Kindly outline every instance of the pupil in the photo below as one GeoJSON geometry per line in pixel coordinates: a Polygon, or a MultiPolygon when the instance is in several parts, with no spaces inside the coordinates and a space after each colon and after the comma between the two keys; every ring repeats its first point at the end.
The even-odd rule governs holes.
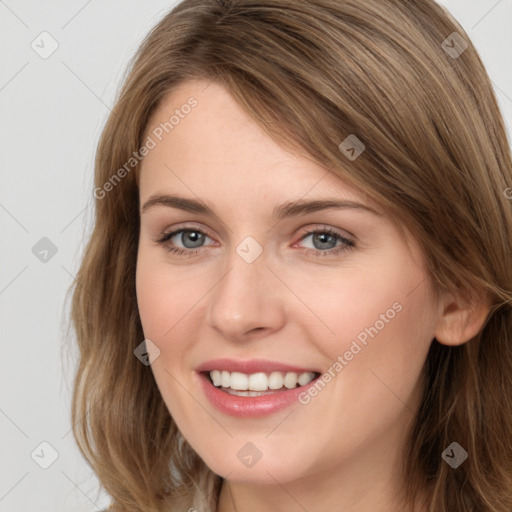
{"type": "Polygon", "coordinates": [[[319,240],[320,238],[320,245],[327,243],[328,243],[328,240],[331,239],[330,241],[332,242],[334,238],[334,235],[327,233],[320,233],[322,234],[315,235],[319,240]]]}
{"type": "Polygon", "coordinates": [[[193,246],[195,247],[200,244],[202,236],[202,234],[198,232],[192,231],[190,231],[186,233],[186,235],[192,238],[192,243],[195,244],[197,244],[193,246]],[[196,240],[193,239],[196,238],[196,240]]]}

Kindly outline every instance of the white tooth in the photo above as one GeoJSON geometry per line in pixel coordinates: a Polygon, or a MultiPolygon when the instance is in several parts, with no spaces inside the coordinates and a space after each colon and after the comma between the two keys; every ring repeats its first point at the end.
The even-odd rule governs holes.
{"type": "Polygon", "coordinates": [[[255,391],[266,391],[268,388],[268,378],[266,374],[262,372],[259,373],[251,374],[248,380],[248,389],[255,391]]]}
{"type": "Polygon", "coordinates": [[[312,372],[303,372],[298,378],[298,382],[300,386],[303,386],[307,384],[312,381],[316,373],[312,372]]]}
{"type": "Polygon", "coordinates": [[[297,384],[297,373],[293,372],[289,372],[285,374],[284,382],[284,386],[290,389],[295,388],[297,384]]]}
{"type": "Polygon", "coordinates": [[[218,370],[214,370],[210,372],[210,376],[213,382],[214,386],[220,386],[222,382],[222,375],[220,371],[218,370]]]}
{"type": "Polygon", "coordinates": [[[236,390],[247,390],[248,388],[249,380],[248,375],[243,373],[237,372],[232,372],[230,378],[230,383],[229,388],[236,390]]]}
{"type": "Polygon", "coordinates": [[[230,372],[226,371],[222,371],[221,378],[221,383],[222,387],[230,387],[230,372]]]}
{"type": "Polygon", "coordinates": [[[285,373],[276,371],[272,372],[268,376],[265,372],[260,372],[250,375],[239,372],[232,372],[217,370],[211,370],[210,377],[214,386],[228,388],[239,391],[253,391],[255,392],[273,390],[280,390],[283,386],[289,389],[294,389],[298,385],[303,386],[314,380],[315,372],[305,372],[298,374],[295,372],[289,372],[285,373]]]}
{"type": "Polygon", "coordinates": [[[269,377],[268,380],[268,385],[269,389],[273,390],[280,389],[283,387],[283,376],[281,372],[272,372],[269,377]]]}

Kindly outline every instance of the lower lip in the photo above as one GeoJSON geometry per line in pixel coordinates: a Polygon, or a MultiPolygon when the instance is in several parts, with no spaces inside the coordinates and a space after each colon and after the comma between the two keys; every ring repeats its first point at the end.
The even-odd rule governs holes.
{"type": "Polygon", "coordinates": [[[248,397],[233,395],[225,392],[214,386],[205,373],[197,373],[200,381],[203,391],[212,404],[219,410],[227,415],[239,417],[260,417],[270,415],[286,408],[297,401],[300,394],[307,391],[308,387],[312,386],[320,376],[311,381],[308,385],[257,397],[248,397]]]}

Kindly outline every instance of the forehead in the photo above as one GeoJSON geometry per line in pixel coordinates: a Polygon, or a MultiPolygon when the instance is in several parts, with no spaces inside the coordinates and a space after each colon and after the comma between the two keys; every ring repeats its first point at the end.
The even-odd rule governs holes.
{"type": "Polygon", "coordinates": [[[151,117],[147,125],[145,137],[151,137],[156,144],[142,160],[140,186],[141,197],[146,197],[164,188],[200,195],[236,195],[245,197],[257,195],[259,200],[271,196],[300,198],[311,193],[335,195],[348,199],[368,199],[365,195],[335,174],[306,156],[292,153],[275,142],[245,111],[221,85],[204,81],[193,81],[184,83],[164,97],[158,108],[151,117]]]}

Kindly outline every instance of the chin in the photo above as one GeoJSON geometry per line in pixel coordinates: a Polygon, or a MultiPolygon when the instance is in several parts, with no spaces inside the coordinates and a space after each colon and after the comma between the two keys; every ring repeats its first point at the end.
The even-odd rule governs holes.
{"type": "Polygon", "coordinates": [[[252,448],[247,449],[248,442],[246,445],[242,445],[242,449],[233,450],[233,462],[227,462],[225,450],[222,454],[211,454],[203,459],[209,468],[216,474],[232,482],[243,482],[252,484],[269,485],[276,485],[276,479],[279,483],[283,483],[299,479],[307,475],[305,473],[304,461],[307,456],[294,451],[295,458],[290,458],[288,449],[281,454],[273,450],[271,455],[266,456],[264,452],[264,447],[261,451],[261,459],[243,462],[245,456],[252,448]],[[219,464],[219,457],[223,457],[224,460],[219,464]]]}

